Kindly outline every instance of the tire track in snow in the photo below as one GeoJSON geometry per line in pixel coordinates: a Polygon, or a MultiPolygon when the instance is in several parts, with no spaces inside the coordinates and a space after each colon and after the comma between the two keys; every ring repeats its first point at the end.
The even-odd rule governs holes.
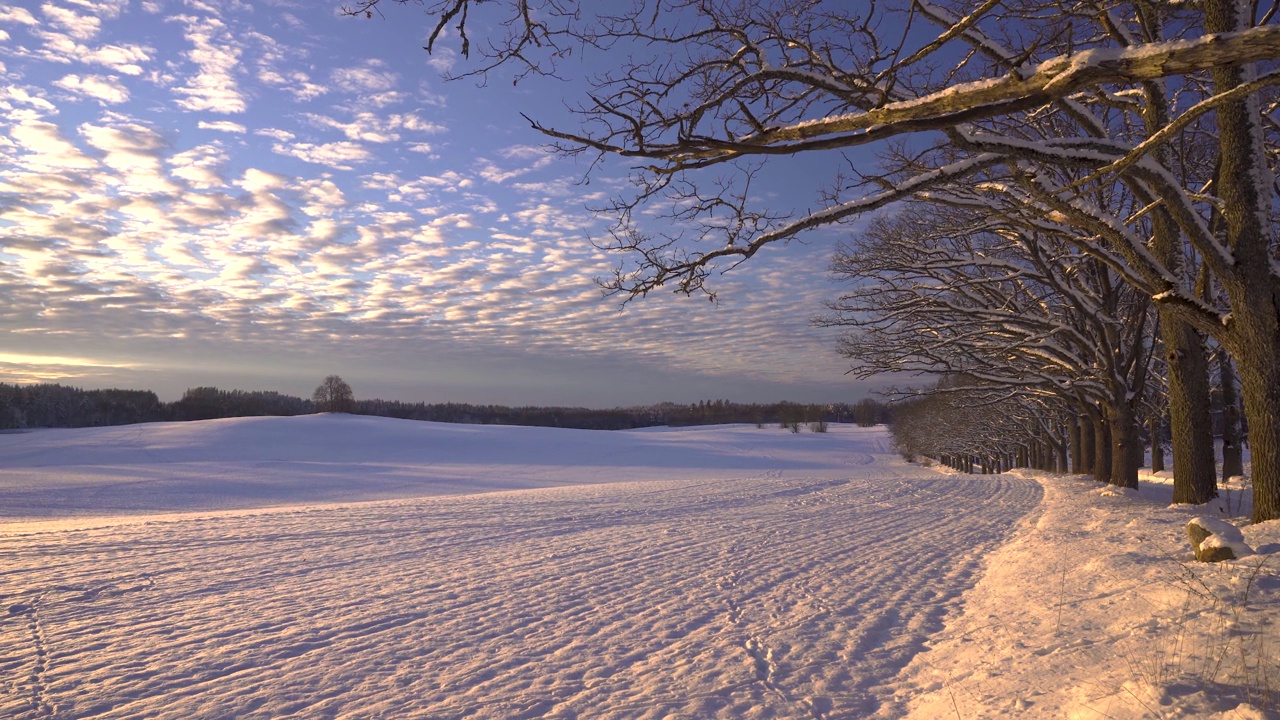
{"type": "MultiPolygon", "coordinates": [[[[41,622],[59,638],[57,678],[46,677],[46,700],[63,718],[351,716],[630,718],[676,715],[706,718],[891,717],[894,677],[977,578],[983,556],[1039,498],[1039,486],[1013,477],[941,477],[880,458],[863,468],[793,477],[777,472],[735,480],[680,480],[443,498],[200,519],[0,539],[0,557],[27,586],[92,587],[104,574],[142,567],[165,583],[141,603],[111,592],[43,606],[41,622]],[[57,572],[42,568],[48,557],[62,558],[57,572]]],[[[0,634],[0,658],[14,653],[9,634],[0,634]]]]}

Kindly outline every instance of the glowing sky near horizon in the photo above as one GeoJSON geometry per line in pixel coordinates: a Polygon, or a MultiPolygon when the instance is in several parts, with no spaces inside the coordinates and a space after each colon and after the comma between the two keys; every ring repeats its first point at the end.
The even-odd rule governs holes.
{"type": "MultiPolygon", "coordinates": [[[[323,375],[338,372],[361,396],[411,400],[607,406],[696,399],[850,401],[865,394],[833,349],[833,335],[808,323],[839,290],[824,277],[835,234],[772,251],[718,280],[719,303],[660,292],[621,308],[617,298],[604,298],[595,283],[621,259],[592,245],[609,223],[586,209],[624,191],[626,168],[605,165],[581,183],[588,164],[547,154],[520,113],[562,125],[574,122],[564,107],[582,98],[584,86],[571,81],[443,81],[440,72],[466,63],[447,46],[431,57],[422,50],[429,20],[412,5],[367,21],[338,16],[336,3],[149,0],[50,0],[0,6],[0,380],[155,389],[166,400],[199,385],[308,394],[323,375]]],[[[761,196],[789,210],[814,202],[811,193],[790,197],[785,163],[761,196]]]]}

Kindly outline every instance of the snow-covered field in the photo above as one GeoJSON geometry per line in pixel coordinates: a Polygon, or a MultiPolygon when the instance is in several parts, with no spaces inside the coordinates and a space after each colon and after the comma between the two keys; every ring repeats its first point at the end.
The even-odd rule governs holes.
{"type": "Polygon", "coordinates": [[[0,434],[0,718],[538,718],[1175,717],[1265,717],[1261,679],[1280,686],[1280,672],[1263,662],[1232,676],[1234,657],[1249,647],[1274,655],[1279,581],[1272,564],[1280,538],[1273,522],[1245,533],[1262,555],[1223,567],[1192,567],[1177,534],[1191,511],[1160,507],[1161,485],[1140,496],[1102,495],[1090,481],[1071,478],[948,475],[904,463],[890,452],[884,430],[835,426],[825,435],[741,426],[619,432],[448,425],[335,415],[0,434]],[[1226,657],[1212,674],[1193,658],[1220,650],[1226,657]]]}

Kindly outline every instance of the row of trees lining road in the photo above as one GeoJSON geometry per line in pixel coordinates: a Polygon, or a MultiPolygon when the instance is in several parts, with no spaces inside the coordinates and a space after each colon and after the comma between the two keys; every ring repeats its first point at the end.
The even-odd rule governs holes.
{"type": "Polygon", "coordinates": [[[791,403],[747,404],[718,400],[685,404],[666,402],[655,405],[608,409],[486,405],[389,401],[377,399],[356,400],[352,387],[336,375],[325,378],[310,400],[274,392],[227,390],[206,386],[188,389],[179,400],[163,404],[152,391],[124,390],[86,390],[54,384],[14,385],[0,383],[0,430],[63,427],[89,427],[167,421],[191,421],[233,417],[292,416],[328,411],[415,420],[473,424],[495,424],[614,430],[666,425],[676,426],[742,423],[765,424],[839,422],[870,426],[888,423],[888,407],[870,398],[855,403],[809,404],[791,403]]]}
{"type": "MultiPolygon", "coordinates": [[[[573,54],[600,53],[613,60],[582,100],[576,129],[531,122],[567,156],[585,153],[634,160],[633,191],[601,210],[615,219],[612,247],[623,259],[604,287],[630,300],[659,288],[714,295],[713,277],[777,243],[905,201],[946,208],[909,210],[944,228],[922,228],[931,237],[949,228],[976,234],[1014,258],[1006,269],[980,262],[973,273],[995,273],[1023,309],[1055,292],[1024,326],[994,333],[987,347],[948,339],[949,356],[929,360],[907,348],[905,365],[931,367],[974,383],[974,393],[1000,392],[1047,413],[1071,412],[1111,446],[1109,482],[1134,484],[1138,409],[1153,378],[1145,357],[1161,353],[1181,496],[1201,502],[1214,492],[1207,426],[1207,336],[1236,361],[1252,448],[1255,521],[1280,518],[1280,282],[1274,226],[1276,125],[1267,112],[1280,76],[1280,27],[1275,4],[1212,0],[1193,3],[991,0],[899,0],[856,8],[843,1],[641,0],[624,11],[571,0],[427,0],[429,51],[446,35],[477,56],[467,75],[513,67],[516,76],[559,73],[573,54]],[[799,213],[771,207],[750,186],[780,156],[845,152],[874,142],[883,148],[879,168],[855,166],[816,189],[816,208],[799,213]],[[467,32],[478,25],[501,29],[478,40],[467,32]],[[664,229],[651,233],[639,220],[656,215],[664,229]]],[[[917,316],[918,343],[932,348],[941,323],[954,321],[958,309],[950,307],[933,321],[917,316]]],[[[993,303],[983,279],[971,276],[957,302],[993,303]]],[[[371,18],[383,0],[360,0],[344,10],[371,18]]],[[[977,310],[961,314],[970,335],[987,331],[977,310]]],[[[854,253],[848,276],[861,277],[867,253],[854,253]]],[[[850,357],[866,360],[853,339],[850,357]]],[[[912,228],[897,228],[908,246],[912,228]]],[[[872,359],[893,370],[887,354],[872,359]]],[[[845,300],[854,312],[863,299],[845,300]]]]}

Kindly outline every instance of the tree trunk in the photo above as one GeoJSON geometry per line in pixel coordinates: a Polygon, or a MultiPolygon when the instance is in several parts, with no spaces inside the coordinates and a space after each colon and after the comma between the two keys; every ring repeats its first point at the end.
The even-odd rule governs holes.
{"type": "Polygon", "coordinates": [[[1161,433],[1161,415],[1157,413],[1153,413],[1149,420],[1150,443],[1151,453],[1151,469],[1153,473],[1163,472],[1165,468],[1164,463],[1164,457],[1161,433]]]}
{"type": "MultiPolygon", "coordinates": [[[[1168,398],[1174,479],[1174,503],[1203,504],[1216,496],[1216,490],[1212,427],[1210,411],[1210,384],[1204,338],[1169,307],[1157,308],[1160,325],[1160,333],[1166,353],[1168,373],[1168,398]]],[[[1186,256],[1181,235],[1166,210],[1160,207],[1152,215],[1153,239],[1152,248],[1165,266],[1175,275],[1186,274],[1186,256]]],[[[1164,83],[1146,83],[1143,88],[1148,100],[1144,115],[1148,133],[1153,135],[1167,127],[1169,105],[1164,83]]],[[[1164,167],[1171,167],[1169,146],[1162,144],[1153,154],[1164,167]]],[[[1150,30],[1163,38],[1160,17],[1154,14],[1143,19],[1150,24],[1150,30]]]]}
{"type": "MultiPolygon", "coordinates": [[[[1272,272],[1271,239],[1268,217],[1272,191],[1265,144],[1259,119],[1260,107],[1257,94],[1221,103],[1216,112],[1221,165],[1217,190],[1227,231],[1227,245],[1233,256],[1233,266],[1219,278],[1228,296],[1231,314],[1222,339],[1238,362],[1245,413],[1249,425],[1255,523],[1280,518],[1280,286],[1272,272]]],[[[1252,22],[1249,5],[1232,0],[1204,0],[1205,29],[1212,34],[1246,29],[1252,22]]],[[[1256,76],[1256,69],[1252,65],[1217,67],[1210,72],[1216,94],[1229,91],[1256,76]]]]}
{"type": "Polygon", "coordinates": [[[1121,402],[1109,408],[1109,422],[1111,441],[1111,471],[1109,481],[1112,485],[1137,489],[1138,485],[1138,464],[1137,459],[1141,446],[1138,436],[1136,417],[1127,403],[1121,402]]]}
{"type": "Polygon", "coordinates": [[[1168,354],[1169,415],[1171,424],[1174,483],[1173,502],[1200,505],[1217,496],[1216,484],[1208,368],[1203,337],[1184,322],[1166,313],[1161,322],[1162,335],[1168,354]]]}
{"type": "Polygon", "coordinates": [[[1223,409],[1223,425],[1222,478],[1224,482],[1231,477],[1243,475],[1243,467],[1239,399],[1236,386],[1237,382],[1232,360],[1225,349],[1220,348],[1217,354],[1223,409]]]}
{"type": "MultiPolygon", "coordinates": [[[[1204,349],[1204,337],[1167,306],[1157,308],[1169,372],[1169,426],[1174,464],[1174,501],[1201,505],[1217,495],[1217,485],[1213,471],[1213,426],[1210,414],[1210,383],[1208,379],[1208,362],[1204,349]]],[[[1164,265],[1175,275],[1194,273],[1194,266],[1188,267],[1181,234],[1167,211],[1161,208],[1152,213],[1152,249],[1164,265]]],[[[1153,82],[1142,85],[1148,101],[1142,112],[1149,136],[1165,130],[1169,123],[1169,102],[1165,83],[1153,82]]],[[[1161,14],[1142,14],[1149,31],[1162,39],[1165,35],[1161,14]]],[[[1166,168],[1172,167],[1170,147],[1162,143],[1153,152],[1158,162],[1166,168]]],[[[1155,470],[1157,437],[1152,437],[1152,470],[1155,470]]]]}
{"type": "MultiPolygon", "coordinates": [[[[1249,437],[1252,465],[1251,469],[1254,507],[1253,522],[1257,523],[1280,518],[1280,348],[1274,348],[1269,355],[1260,347],[1256,356],[1247,363],[1242,359],[1239,365],[1245,414],[1249,423],[1249,437]]],[[[1280,322],[1274,322],[1272,328],[1280,328],[1280,322]]],[[[1280,290],[1273,290],[1273,296],[1280,295],[1280,290]]],[[[1273,321],[1280,310],[1273,314],[1273,321]]],[[[1273,301],[1280,302],[1280,296],[1273,301]]]]}
{"type": "Polygon", "coordinates": [[[1069,431],[1071,447],[1069,472],[1079,474],[1081,470],[1083,452],[1082,443],[1080,418],[1073,414],[1070,419],[1069,431]]]}
{"type": "Polygon", "coordinates": [[[1099,416],[1094,422],[1094,446],[1095,454],[1093,468],[1094,479],[1102,483],[1107,483],[1111,480],[1112,462],[1112,448],[1110,430],[1106,418],[1099,416]]]}
{"type": "Polygon", "coordinates": [[[1091,412],[1080,415],[1081,461],[1076,468],[1077,474],[1089,474],[1093,472],[1097,453],[1096,448],[1096,433],[1095,428],[1096,422],[1091,412]]]}

